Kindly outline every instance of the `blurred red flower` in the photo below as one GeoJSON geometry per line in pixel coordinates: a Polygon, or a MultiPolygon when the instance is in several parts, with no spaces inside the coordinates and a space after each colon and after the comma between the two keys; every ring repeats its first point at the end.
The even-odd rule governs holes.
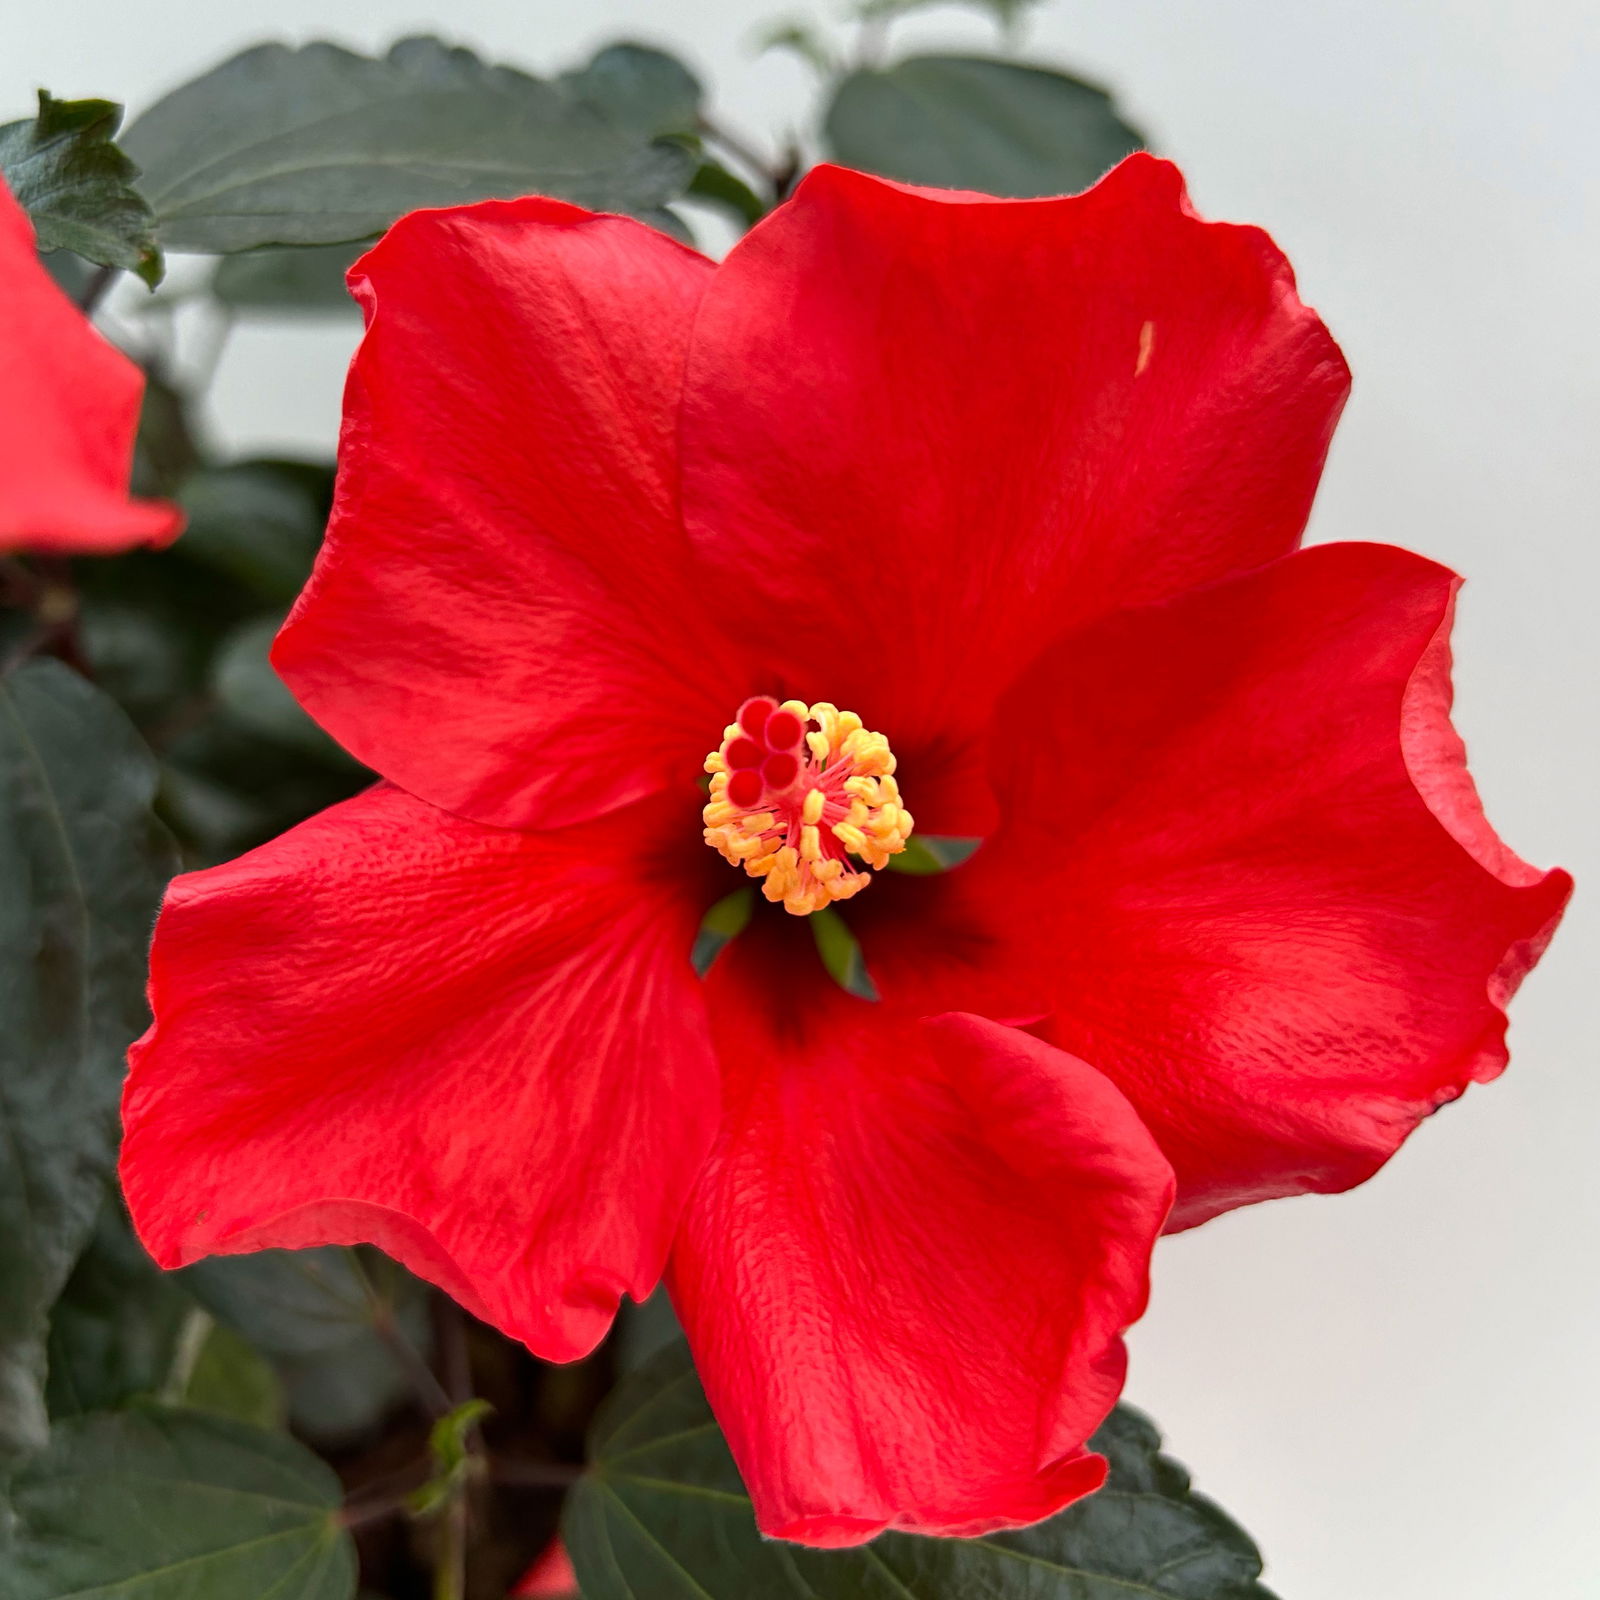
{"type": "Polygon", "coordinates": [[[552,1541],[543,1553],[523,1575],[511,1592],[511,1600],[580,1600],[576,1573],[563,1543],[558,1539],[552,1541]]]}
{"type": "Polygon", "coordinates": [[[1392,547],[1344,544],[1296,553],[1348,372],[1265,234],[1198,220],[1171,165],[1134,156],[1081,197],[1019,202],[919,191],[825,167],[717,266],[640,224],[538,199],[411,215],[353,271],[370,326],[350,377],[337,506],[324,553],[276,648],[277,665],[313,714],[385,781],[238,861],[173,885],[152,956],[153,1028],[132,1055],[123,1179],[142,1237],[168,1266],[211,1252],[373,1240],[547,1358],[580,1356],[664,1269],[708,1392],[770,1535],[844,1545],[886,1528],[969,1534],[1041,1518],[1102,1480],[1084,1441],[1112,1403],[1177,1169],[1176,1227],[1269,1196],[1346,1188],[1371,1174],[1428,1112],[1503,1066],[1504,1001],[1547,940],[1569,885],[1512,857],[1484,823],[1447,718],[1451,573],[1392,547]],[[701,830],[795,916],[765,905],[701,983],[687,957],[704,909],[743,880],[700,842],[701,830]],[[865,887],[849,911],[880,1001],[856,999],[824,975],[803,914],[865,887]],[[869,872],[901,847],[917,831],[985,840],[967,864],[937,876],[869,872]]]}
{"type": "Polygon", "coordinates": [[[180,532],[183,517],[174,505],[128,498],[128,487],[143,384],[138,368],[97,333],[39,263],[30,219],[0,180],[0,549],[62,554],[112,553],[140,544],[165,544],[180,532]]]}

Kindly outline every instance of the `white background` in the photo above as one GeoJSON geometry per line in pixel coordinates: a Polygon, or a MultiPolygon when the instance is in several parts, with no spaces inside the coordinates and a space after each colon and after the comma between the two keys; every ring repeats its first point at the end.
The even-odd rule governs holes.
{"type": "MultiPolygon", "coordinates": [[[[1600,8],[1585,0],[1056,0],[1032,22],[1029,47],[1111,83],[1162,151],[1181,160],[1208,214],[1263,223],[1277,236],[1351,359],[1357,382],[1314,519],[1313,537],[1384,539],[1423,550],[1469,576],[1459,631],[1459,716],[1492,817],[1523,855],[1576,870],[1580,895],[1549,956],[1516,1003],[1511,1072],[1429,1122],[1383,1175],[1354,1195],[1256,1207],[1161,1246],[1152,1309],[1134,1338],[1130,1396],[1151,1411],[1202,1483],[1259,1537],[1283,1600],[1579,1600],[1600,1595],[1600,1374],[1596,1175],[1600,1122],[1593,1003],[1597,990],[1597,743],[1600,348],[1594,299],[1600,283],[1600,8]]],[[[622,34],[676,44],[702,69],[727,120],[763,138],[810,123],[811,78],[792,58],[753,59],[751,36],[770,10],[736,0],[449,0],[449,5],[372,0],[75,0],[52,6],[9,0],[0,68],[0,120],[26,113],[33,89],[123,99],[135,112],[163,89],[261,36],[332,37],[367,48],[428,29],[537,70],[568,65],[591,46],[622,34]]],[[[350,324],[291,331],[261,325],[235,334],[218,377],[216,423],[230,448],[324,448],[333,436],[350,324]]],[[[986,45],[984,22],[944,8],[898,29],[899,44],[986,45]]]]}

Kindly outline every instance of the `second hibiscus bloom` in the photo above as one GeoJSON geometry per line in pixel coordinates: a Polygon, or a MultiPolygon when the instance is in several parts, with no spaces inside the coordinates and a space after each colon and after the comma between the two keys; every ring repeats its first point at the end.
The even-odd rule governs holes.
{"type": "Polygon", "coordinates": [[[1512,857],[1483,822],[1447,719],[1451,574],[1403,551],[1356,544],[1295,553],[1348,374],[1265,235],[1196,219],[1171,166],[1135,156],[1082,197],[1026,203],[922,192],[824,168],[717,266],[638,224],[539,199],[412,215],[355,269],[370,326],[350,378],[338,500],[326,547],[274,658],[308,709],[386,781],[238,861],[174,884],[152,955],[153,1028],[133,1053],[123,1180],[143,1238],[168,1266],[211,1252],[372,1240],[553,1360],[581,1355],[663,1272],[766,1532],[818,1544],[854,1543],[886,1527],[964,1534],[1038,1519],[1098,1485],[1104,1468],[1083,1444],[1115,1399],[1156,1233],[1249,1201],[1361,1182],[1429,1111],[1504,1064],[1502,1003],[1547,939],[1569,887],[1512,857]],[[805,919],[844,900],[881,1001],[846,995],[819,963],[805,919]],[[745,871],[771,899],[701,982],[688,961],[697,926],[745,871]],[[935,877],[892,872],[914,829],[985,841],[964,867],[935,877]]]}
{"type": "Polygon", "coordinates": [[[34,230],[27,214],[0,178],[0,403],[6,422],[0,433],[0,557],[19,550],[45,556],[110,555],[140,544],[164,545],[177,536],[183,520],[176,506],[129,498],[128,490],[144,380],[137,366],[102,337],[52,280],[38,256],[34,230]]]}

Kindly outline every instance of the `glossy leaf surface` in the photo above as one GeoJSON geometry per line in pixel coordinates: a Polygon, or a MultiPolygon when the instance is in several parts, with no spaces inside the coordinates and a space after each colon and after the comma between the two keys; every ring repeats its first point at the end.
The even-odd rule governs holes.
{"type": "Polygon", "coordinates": [[[1106,91],[1081,79],[1046,68],[981,57],[925,56],[906,59],[884,70],[861,68],[844,78],[826,115],[823,133],[831,155],[845,165],[911,183],[1015,197],[1072,193],[1087,187],[1144,141],[1120,116],[1106,91]]]}
{"type": "Polygon", "coordinates": [[[30,217],[42,251],[67,250],[90,262],[137,271],[152,286],[160,282],[164,270],[151,209],[134,183],[138,171],[114,140],[122,119],[122,107],[104,100],[59,101],[41,89],[37,117],[0,126],[0,174],[30,217]]]}
{"type": "Polygon", "coordinates": [[[30,1461],[13,1482],[12,1508],[18,1522],[14,1546],[8,1553],[8,1600],[62,1600],[89,1595],[181,1600],[278,1595],[302,1600],[344,1600],[355,1591],[355,1550],[337,1518],[342,1496],[336,1476],[302,1446],[285,1436],[190,1410],[143,1406],[132,1411],[86,1417],[59,1426],[48,1449],[30,1461]]]}
{"type": "Polygon", "coordinates": [[[384,58],[367,58],[331,44],[256,46],[170,94],[138,119],[126,136],[169,248],[223,254],[271,245],[326,245],[371,238],[406,211],[533,193],[549,194],[600,210],[650,214],[681,194],[699,163],[686,145],[664,142],[615,114],[613,74],[594,87],[582,73],[547,82],[426,37],[399,41],[384,58]]]}

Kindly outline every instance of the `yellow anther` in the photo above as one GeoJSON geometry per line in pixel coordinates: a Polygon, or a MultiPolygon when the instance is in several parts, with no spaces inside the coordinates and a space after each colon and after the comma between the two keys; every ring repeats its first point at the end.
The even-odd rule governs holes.
{"type": "Polygon", "coordinates": [[[825,701],[811,704],[789,699],[780,707],[801,721],[804,739],[791,749],[800,760],[799,777],[787,782],[792,766],[773,780],[783,786],[770,788],[766,774],[777,753],[758,768],[751,768],[750,736],[735,722],[726,727],[721,745],[705,759],[710,791],[703,813],[705,842],[761,883],[763,895],[792,914],[805,915],[860,892],[871,880],[871,874],[907,845],[912,825],[894,778],[895,758],[884,736],[864,727],[860,717],[825,701]],[[738,773],[729,765],[729,745],[743,740],[738,773]]]}
{"type": "Polygon", "coordinates": [[[867,847],[866,835],[860,827],[846,821],[840,821],[832,830],[834,836],[851,852],[861,854],[867,847]]]}

